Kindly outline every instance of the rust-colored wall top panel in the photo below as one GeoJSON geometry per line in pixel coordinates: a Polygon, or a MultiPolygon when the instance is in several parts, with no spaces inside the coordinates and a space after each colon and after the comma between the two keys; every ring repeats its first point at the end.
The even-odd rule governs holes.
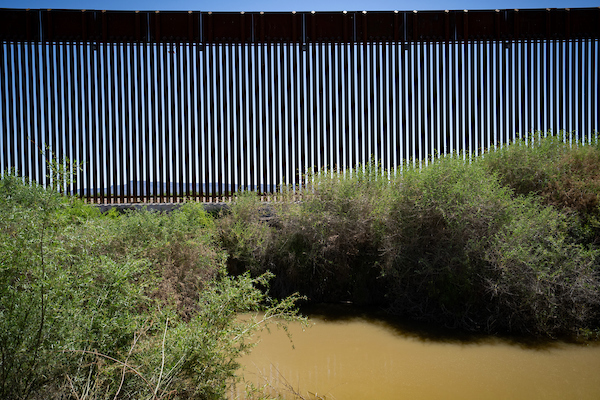
{"type": "Polygon", "coordinates": [[[600,7],[594,8],[560,9],[484,10],[360,12],[275,12],[257,13],[208,12],[190,11],[186,12],[70,10],[44,10],[0,9],[0,41],[91,42],[138,42],[149,43],[164,42],[219,43],[312,42],[386,42],[499,40],[600,38],[600,7]]]}

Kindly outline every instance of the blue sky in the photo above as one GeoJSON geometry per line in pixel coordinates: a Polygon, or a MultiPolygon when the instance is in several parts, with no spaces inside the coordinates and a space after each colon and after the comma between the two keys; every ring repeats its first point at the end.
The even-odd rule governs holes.
{"type": "Polygon", "coordinates": [[[492,1],[470,0],[421,0],[417,1],[365,0],[311,0],[295,1],[273,0],[248,1],[236,0],[207,1],[179,0],[68,0],[0,0],[0,8],[63,9],[130,10],[188,10],[211,11],[337,11],[346,10],[350,11],[403,10],[442,10],[446,9],[455,10],[534,8],[562,8],[595,7],[599,5],[598,0],[496,0],[492,1]]]}

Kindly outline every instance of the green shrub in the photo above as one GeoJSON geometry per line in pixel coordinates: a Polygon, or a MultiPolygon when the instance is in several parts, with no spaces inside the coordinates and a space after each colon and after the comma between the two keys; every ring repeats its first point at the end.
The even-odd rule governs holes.
{"type": "MultiPolygon", "coordinates": [[[[106,257],[91,257],[86,250],[94,239],[89,235],[79,235],[82,223],[73,224],[73,216],[81,215],[80,211],[69,211],[72,204],[81,209],[77,202],[72,203],[52,190],[46,190],[35,184],[24,183],[21,178],[6,175],[0,182],[0,240],[1,244],[0,297],[0,350],[4,356],[0,368],[0,398],[28,398],[43,388],[56,383],[56,376],[75,367],[61,350],[77,347],[81,349],[94,348],[113,355],[129,341],[139,320],[136,308],[146,303],[143,287],[132,280],[147,270],[148,262],[129,260],[124,263],[117,263],[106,257]]],[[[83,212],[89,217],[94,212],[83,212]]]]}
{"type": "Polygon", "coordinates": [[[385,198],[389,188],[387,175],[375,165],[370,164],[340,173],[327,171],[307,176],[308,187],[299,193],[290,192],[277,203],[271,203],[267,211],[252,195],[241,196],[232,206],[231,212],[219,221],[221,241],[229,254],[230,268],[238,271],[247,269],[256,274],[271,271],[276,274],[272,287],[272,293],[282,296],[298,291],[306,295],[313,301],[328,301],[351,300],[362,304],[381,300],[382,293],[376,278],[380,275],[378,243],[385,198]]]}
{"type": "Polygon", "coordinates": [[[181,210],[168,215],[148,212],[132,213],[116,218],[104,216],[78,201],[10,175],[0,179],[0,355],[0,397],[4,399],[41,398],[219,398],[234,379],[237,366],[235,358],[249,348],[248,341],[253,332],[265,324],[236,319],[240,312],[264,310],[267,321],[297,317],[293,308],[295,297],[277,303],[266,297],[268,276],[230,278],[222,272],[226,256],[215,244],[214,223],[199,204],[186,205],[181,210]]]}
{"type": "Polygon", "coordinates": [[[384,241],[386,274],[390,280],[390,302],[394,311],[415,317],[424,316],[453,325],[463,320],[467,324],[485,313],[484,305],[479,301],[485,289],[479,277],[485,265],[484,255],[497,230],[509,219],[510,193],[477,162],[466,162],[458,155],[441,157],[425,168],[407,170],[394,186],[395,194],[386,223],[386,236],[384,241]]]}
{"type": "Polygon", "coordinates": [[[580,143],[576,141],[572,142],[563,135],[552,135],[544,137],[539,133],[516,141],[504,147],[490,151],[484,156],[484,163],[492,171],[498,175],[502,184],[513,189],[517,195],[526,195],[533,194],[540,195],[545,203],[570,211],[575,211],[581,214],[597,214],[598,210],[600,191],[600,147],[593,145],[580,143]]]}
{"type": "Polygon", "coordinates": [[[575,242],[569,235],[570,226],[578,223],[574,218],[561,213],[552,207],[540,205],[534,198],[518,198],[510,208],[511,219],[498,232],[487,250],[486,259],[489,263],[486,272],[487,295],[484,300],[489,303],[488,331],[498,330],[548,336],[569,335],[574,336],[598,324],[600,300],[600,277],[598,269],[598,249],[589,249],[575,242]]]}

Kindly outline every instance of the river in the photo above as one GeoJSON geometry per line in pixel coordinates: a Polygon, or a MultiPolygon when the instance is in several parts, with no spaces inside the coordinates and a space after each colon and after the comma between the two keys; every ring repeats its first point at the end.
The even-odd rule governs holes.
{"type": "MultiPolygon", "coordinates": [[[[329,400],[380,399],[600,399],[600,344],[584,345],[552,341],[533,342],[529,341],[471,335],[409,322],[392,321],[384,317],[373,317],[373,313],[348,306],[326,306],[308,312],[312,325],[304,330],[300,324],[290,324],[293,345],[282,330],[260,333],[260,342],[251,354],[242,358],[244,378],[258,387],[267,385],[269,394],[275,396],[279,394],[288,399],[294,399],[293,390],[307,399],[325,398],[329,400]]],[[[231,393],[231,398],[244,398],[239,384],[231,393]]]]}

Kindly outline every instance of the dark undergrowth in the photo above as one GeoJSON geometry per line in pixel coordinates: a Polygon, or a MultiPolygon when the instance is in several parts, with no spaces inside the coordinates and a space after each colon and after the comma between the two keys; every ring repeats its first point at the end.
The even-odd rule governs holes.
{"type": "Polygon", "coordinates": [[[269,271],[276,274],[270,292],[277,297],[298,291],[314,302],[350,301],[359,304],[376,304],[386,307],[391,313],[472,331],[521,334],[543,337],[595,338],[598,334],[600,303],[598,196],[600,192],[600,151],[597,145],[569,143],[562,137],[537,135],[485,153],[482,157],[468,160],[463,155],[455,154],[436,159],[424,168],[405,167],[395,175],[372,164],[339,173],[327,171],[307,177],[308,186],[270,205],[270,211],[251,193],[240,196],[229,213],[217,221],[220,241],[229,255],[228,266],[232,274],[248,271],[254,276],[269,271]]]}

